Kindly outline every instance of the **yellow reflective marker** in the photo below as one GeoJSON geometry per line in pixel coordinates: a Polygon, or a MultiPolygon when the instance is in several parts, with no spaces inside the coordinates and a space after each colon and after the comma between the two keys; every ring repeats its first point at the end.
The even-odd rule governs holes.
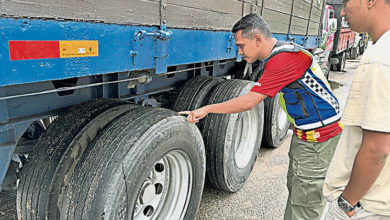
{"type": "Polygon", "coordinates": [[[89,41],[85,40],[86,41],[59,41],[60,53],[60,58],[81,57],[85,57],[98,56],[98,42],[97,40],[93,41],[89,41]]]}

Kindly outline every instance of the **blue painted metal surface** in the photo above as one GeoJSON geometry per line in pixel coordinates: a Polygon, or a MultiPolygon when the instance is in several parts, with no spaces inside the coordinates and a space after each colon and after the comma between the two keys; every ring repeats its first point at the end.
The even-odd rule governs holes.
{"type": "MultiPolygon", "coordinates": [[[[170,29],[172,35],[170,39],[159,39],[151,33],[160,33],[159,27],[132,26],[96,23],[63,21],[0,18],[0,62],[0,86],[31,83],[49,80],[54,80],[117,72],[147,69],[156,69],[156,73],[161,73],[166,71],[167,66],[171,66],[217,60],[229,59],[237,57],[237,50],[230,32],[222,31],[189,30],[181,29],[170,29]],[[66,58],[10,61],[9,55],[8,40],[97,40],[99,44],[99,57],[66,58]],[[150,33],[141,39],[135,40],[136,33],[150,33]]],[[[296,43],[302,45],[306,48],[314,48],[318,46],[318,40],[316,36],[309,36],[306,41],[304,36],[292,36],[296,43]]],[[[273,35],[279,40],[289,40],[288,35],[273,35]]]]}
{"type": "MultiPolygon", "coordinates": [[[[0,124],[3,123],[9,122],[8,121],[9,119],[8,114],[7,101],[5,100],[0,100],[0,124]]],[[[7,95],[5,90],[4,88],[0,88],[0,97],[3,97],[7,95]]]]}
{"type": "Polygon", "coordinates": [[[319,47],[321,38],[317,36],[313,36],[297,35],[293,35],[277,34],[272,35],[278,40],[285,41],[291,41],[291,40],[295,43],[302,46],[307,49],[312,49],[317,48],[319,47]]]}
{"type": "Polygon", "coordinates": [[[31,122],[32,121],[23,121],[25,122],[16,123],[11,126],[1,126],[0,129],[0,192],[1,190],[2,183],[3,181],[5,176],[16,146],[17,142],[27,128],[31,122]]]}
{"type": "MultiPolygon", "coordinates": [[[[222,31],[189,30],[183,29],[168,29],[158,27],[132,26],[98,23],[44,20],[0,18],[0,97],[12,94],[21,94],[25,91],[34,91],[30,88],[37,86],[41,89],[51,89],[51,84],[44,81],[70,78],[146,69],[156,69],[156,73],[165,72],[168,66],[173,66],[236,58],[240,60],[242,56],[237,56],[237,48],[230,32],[222,31]],[[10,61],[8,40],[50,40],[54,41],[65,40],[97,40],[99,47],[99,57],[64,58],[10,61]],[[137,33],[141,33],[145,35],[137,39],[137,33]],[[16,85],[9,87],[4,86],[16,85]]],[[[20,98],[13,100],[0,100],[0,160],[0,186],[2,182],[18,140],[32,120],[32,115],[59,109],[98,97],[94,90],[79,90],[75,96],[58,96],[54,94],[20,98]],[[26,117],[23,121],[9,124],[9,120],[21,117],[26,117]]],[[[308,48],[316,48],[319,44],[318,36],[307,36],[281,35],[277,34],[273,36],[278,40],[289,41],[294,38],[294,42],[308,48]]],[[[142,88],[147,86],[160,88],[167,87],[172,84],[172,78],[161,77],[155,84],[139,86],[142,88]]],[[[128,93],[127,84],[121,84],[118,89],[119,95],[128,93]],[[127,92],[120,92],[123,88],[127,92]]]]}
{"type": "Polygon", "coordinates": [[[10,143],[5,145],[6,144],[1,145],[0,143],[0,192],[1,190],[3,181],[7,171],[14,151],[16,146],[16,144],[10,143]]]}
{"type": "MultiPolygon", "coordinates": [[[[177,29],[170,29],[173,35],[171,39],[165,40],[159,40],[153,37],[145,37],[139,42],[136,58],[137,62],[133,65],[130,51],[134,51],[134,35],[140,31],[153,32],[158,32],[159,27],[132,26],[96,23],[63,21],[0,18],[0,73],[0,86],[38,82],[43,81],[117,72],[156,68],[156,59],[161,59],[161,53],[168,54],[162,65],[169,66],[207,61],[227,59],[236,57],[237,51],[235,47],[228,50],[230,32],[222,31],[187,30],[177,29]],[[11,40],[97,40],[99,44],[99,57],[66,58],[10,61],[8,43],[11,40]],[[164,44],[165,52],[158,51],[156,44],[164,44]]],[[[160,70],[165,68],[159,66],[160,70]]]]}

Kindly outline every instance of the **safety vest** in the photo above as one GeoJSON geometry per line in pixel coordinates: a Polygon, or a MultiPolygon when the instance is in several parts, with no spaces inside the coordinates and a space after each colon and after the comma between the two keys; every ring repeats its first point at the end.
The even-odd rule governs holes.
{"type": "Polygon", "coordinates": [[[283,52],[291,52],[302,53],[310,57],[312,61],[311,66],[306,71],[301,78],[284,87],[280,92],[280,104],[288,116],[288,120],[295,125],[295,128],[305,131],[320,128],[340,120],[341,116],[339,102],[331,90],[330,86],[323,73],[318,63],[315,61],[310,53],[299,46],[291,43],[280,42],[278,41],[271,53],[271,55],[263,61],[262,70],[263,71],[266,64],[273,56],[283,52]]]}

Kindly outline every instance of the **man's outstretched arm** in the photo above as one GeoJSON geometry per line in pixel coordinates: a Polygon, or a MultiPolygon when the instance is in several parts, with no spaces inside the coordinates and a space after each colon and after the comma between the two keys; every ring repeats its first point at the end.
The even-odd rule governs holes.
{"type": "Polygon", "coordinates": [[[253,108],[268,96],[258,93],[254,92],[249,92],[246,94],[221,103],[208,105],[192,111],[188,111],[178,112],[181,114],[188,114],[187,120],[193,124],[197,122],[204,117],[209,113],[235,113],[242,112],[253,109],[253,108]]]}

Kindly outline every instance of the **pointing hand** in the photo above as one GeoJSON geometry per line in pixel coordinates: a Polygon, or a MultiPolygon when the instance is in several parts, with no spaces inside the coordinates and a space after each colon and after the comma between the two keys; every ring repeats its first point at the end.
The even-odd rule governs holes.
{"type": "Polygon", "coordinates": [[[205,117],[208,113],[206,112],[204,108],[200,108],[192,111],[183,111],[178,113],[184,115],[182,114],[188,115],[187,117],[187,121],[191,123],[191,124],[195,124],[197,122],[201,119],[205,117]]]}

